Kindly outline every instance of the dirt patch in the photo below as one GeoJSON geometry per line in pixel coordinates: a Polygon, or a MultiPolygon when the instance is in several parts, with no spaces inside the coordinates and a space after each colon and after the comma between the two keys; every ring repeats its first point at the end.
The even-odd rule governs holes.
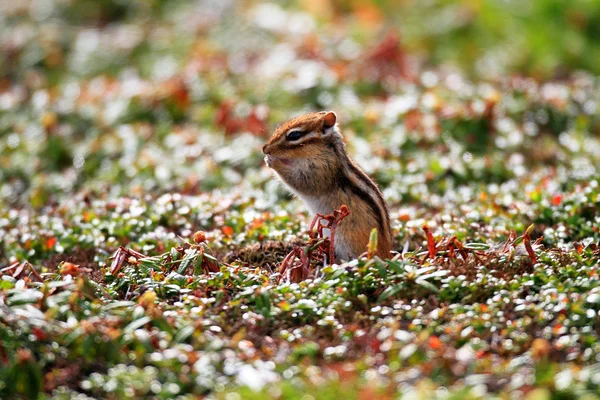
{"type": "Polygon", "coordinates": [[[252,245],[227,253],[223,260],[228,263],[236,262],[241,262],[249,266],[264,268],[275,272],[277,266],[282,262],[286,255],[292,251],[298,245],[302,245],[301,241],[290,242],[272,241],[269,241],[252,245]]]}
{"type": "Polygon", "coordinates": [[[86,249],[77,248],[68,254],[55,254],[44,262],[44,266],[51,272],[58,272],[58,266],[63,262],[69,262],[79,266],[81,274],[96,282],[104,282],[104,276],[103,272],[100,268],[97,261],[94,260],[97,253],[95,248],[86,249]]]}

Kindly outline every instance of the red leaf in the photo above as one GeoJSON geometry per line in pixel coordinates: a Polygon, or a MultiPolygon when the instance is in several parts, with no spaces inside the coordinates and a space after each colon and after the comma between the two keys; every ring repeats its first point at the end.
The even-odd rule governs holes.
{"type": "Polygon", "coordinates": [[[53,248],[56,244],[57,243],[57,239],[55,237],[51,237],[47,239],[46,238],[45,246],[47,250],[49,250],[53,248]]]}
{"type": "Polygon", "coordinates": [[[45,332],[41,328],[37,327],[33,327],[32,329],[32,333],[33,333],[37,340],[44,340],[47,336],[45,332]]]}
{"type": "Polygon", "coordinates": [[[537,259],[534,251],[531,244],[530,234],[528,229],[523,238],[523,243],[529,256],[533,263],[534,265],[537,261],[537,259]]]}
{"type": "Polygon", "coordinates": [[[436,253],[436,245],[435,240],[428,226],[424,224],[422,228],[425,232],[427,237],[427,242],[429,254],[429,257],[434,258],[436,253]]]}
{"type": "Polygon", "coordinates": [[[559,206],[562,202],[562,195],[560,194],[556,194],[558,195],[554,195],[552,199],[552,204],[555,206],[559,206]]]}
{"type": "Polygon", "coordinates": [[[261,119],[257,113],[253,109],[250,113],[246,120],[245,125],[247,130],[255,135],[262,135],[267,132],[266,125],[264,119],[261,119]]]}
{"type": "Polygon", "coordinates": [[[401,79],[406,80],[410,80],[415,79],[411,70],[404,50],[401,43],[399,34],[395,31],[390,31],[384,37],[369,53],[366,57],[360,71],[362,76],[382,82],[389,79],[397,80],[401,79]]]}

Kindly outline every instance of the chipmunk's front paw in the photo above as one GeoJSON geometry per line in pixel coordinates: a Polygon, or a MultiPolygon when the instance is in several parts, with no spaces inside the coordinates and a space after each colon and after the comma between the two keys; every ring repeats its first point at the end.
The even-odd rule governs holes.
{"type": "Polygon", "coordinates": [[[272,157],[268,156],[270,155],[265,155],[264,160],[266,164],[269,168],[272,168],[272,161],[273,163],[272,157]]]}

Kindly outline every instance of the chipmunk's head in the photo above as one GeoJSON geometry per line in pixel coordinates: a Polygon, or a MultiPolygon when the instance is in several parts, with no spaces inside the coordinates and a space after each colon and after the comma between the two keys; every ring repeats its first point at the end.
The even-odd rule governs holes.
{"type": "Polygon", "coordinates": [[[264,145],[263,150],[266,164],[275,171],[290,186],[297,191],[305,193],[315,193],[320,191],[321,187],[331,180],[339,162],[339,153],[344,147],[341,134],[336,125],[337,118],[334,112],[323,111],[310,113],[296,117],[278,126],[269,141],[264,145]]]}
{"type": "Polygon", "coordinates": [[[323,111],[305,114],[294,118],[278,126],[270,139],[263,147],[263,152],[268,166],[276,170],[280,167],[290,166],[295,163],[295,160],[317,157],[324,152],[331,151],[331,146],[337,142],[341,142],[341,135],[336,125],[337,118],[334,112],[323,111]]]}

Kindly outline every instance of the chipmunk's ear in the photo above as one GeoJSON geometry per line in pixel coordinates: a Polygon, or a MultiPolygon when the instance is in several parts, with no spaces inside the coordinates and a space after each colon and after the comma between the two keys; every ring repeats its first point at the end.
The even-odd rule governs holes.
{"type": "Polygon", "coordinates": [[[324,115],[323,120],[323,126],[324,130],[331,128],[336,124],[337,118],[336,114],[334,112],[330,111],[324,115]]]}

